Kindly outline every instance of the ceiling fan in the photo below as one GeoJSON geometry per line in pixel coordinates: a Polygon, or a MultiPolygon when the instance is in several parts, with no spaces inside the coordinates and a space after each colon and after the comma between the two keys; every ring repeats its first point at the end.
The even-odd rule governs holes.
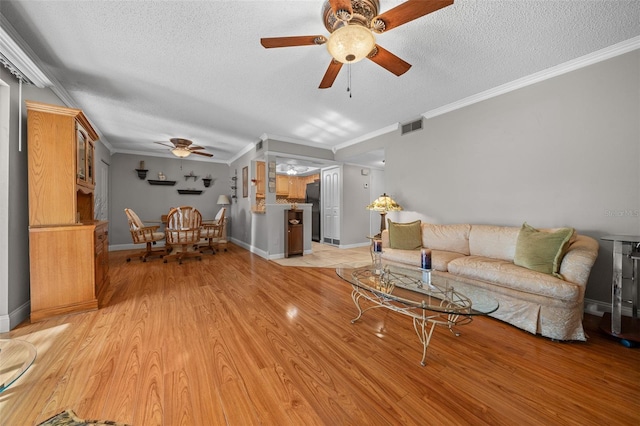
{"type": "Polygon", "coordinates": [[[199,151],[205,149],[204,147],[193,145],[192,141],[187,139],[179,138],[171,138],[170,141],[172,145],[170,145],[164,142],[154,142],[156,143],[171,148],[170,151],[176,156],[182,158],[188,157],[189,155],[194,154],[200,155],[208,157],[213,157],[213,154],[208,153],[199,151]]]}
{"type": "Polygon", "coordinates": [[[266,48],[272,48],[326,44],[332,59],[319,87],[322,89],[331,87],[344,63],[351,64],[367,58],[399,77],[410,69],[410,64],[376,44],[374,33],[380,34],[445,7],[453,4],[454,0],[408,0],[378,16],[379,0],[326,0],[323,6],[322,15],[324,25],[331,34],[328,38],[322,35],[261,38],[261,44],[266,48]]]}

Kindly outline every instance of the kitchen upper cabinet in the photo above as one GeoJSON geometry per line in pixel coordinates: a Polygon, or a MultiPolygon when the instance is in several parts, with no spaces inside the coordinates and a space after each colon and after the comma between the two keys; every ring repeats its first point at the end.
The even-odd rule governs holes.
{"type": "Polygon", "coordinates": [[[266,178],[266,173],[265,162],[261,161],[256,161],[256,170],[255,179],[257,180],[256,185],[256,198],[265,198],[266,178]]]}
{"type": "Polygon", "coordinates": [[[279,196],[289,197],[289,176],[287,175],[277,175],[276,178],[276,195],[279,196]]]}

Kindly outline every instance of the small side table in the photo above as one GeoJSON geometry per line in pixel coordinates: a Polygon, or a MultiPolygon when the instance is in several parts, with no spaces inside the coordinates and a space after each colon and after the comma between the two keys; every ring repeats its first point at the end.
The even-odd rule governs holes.
{"type": "Polygon", "coordinates": [[[381,241],[381,237],[380,234],[376,234],[378,235],[371,236],[367,236],[365,237],[371,241],[370,246],[370,253],[372,261],[372,265],[376,263],[376,259],[374,245],[376,241],[381,241]]]}
{"type": "Polygon", "coordinates": [[[612,335],[621,339],[623,344],[627,346],[632,346],[631,342],[640,343],[640,321],[638,318],[638,307],[639,303],[638,294],[638,260],[640,260],[640,252],[638,248],[640,244],[640,236],[624,235],[612,235],[603,237],[600,239],[613,242],[613,266],[612,289],[612,310],[611,314],[605,313],[600,324],[600,328],[604,331],[612,335]],[[632,318],[622,317],[622,308],[623,282],[628,278],[623,277],[623,265],[622,261],[625,254],[624,246],[630,245],[630,251],[627,256],[632,260],[631,276],[629,279],[632,285],[632,295],[630,301],[632,305],[632,318]]]}

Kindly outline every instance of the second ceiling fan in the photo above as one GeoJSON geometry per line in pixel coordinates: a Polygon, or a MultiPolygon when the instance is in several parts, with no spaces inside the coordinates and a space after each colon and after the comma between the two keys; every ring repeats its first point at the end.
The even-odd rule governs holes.
{"type": "Polygon", "coordinates": [[[322,15],[324,25],[331,34],[328,38],[322,35],[261,38],[261,44],[266,48],[272,48],[327,44],[327,48],[333,58],[318,88],[328,88],[332,86],[343,64],[354,63],[367,58],[399,77],[410,69],[410,64],[376,44],[374,33],[380,34],[445,7],[453,4],[454,0],[409,0],[379,15],[379,0],[326,0],[323,6],[322,15]]]}
{"type": "Polygon", "coordinates": [[[172,154],[180,158],[184,158],[192,154],[195,154],[208,157],[213,157],[213,154],[201,151],[206,148],[200,146],[194,145],[192,141],[187,139],[181,138],[172,138],[168,141],[170,141],[172,145],[170,145],[164,142],[154,142],[156,143],[165,146],[169,147],[172,154]]]}

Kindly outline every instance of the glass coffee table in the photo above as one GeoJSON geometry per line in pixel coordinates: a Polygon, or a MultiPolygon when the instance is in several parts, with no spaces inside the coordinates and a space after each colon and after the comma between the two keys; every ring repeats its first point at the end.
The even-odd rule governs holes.
{"type": "Polygon", "coordinates": [[[425,366],[426,352],[436,325],[446,326],[455,336],[460,335],[452,329],[456,325],[462,325],[471,322],[475,315],[487,315],[497,310],[500,304],[482,289],[460,283],[429,272],[430,278],[419,269],[413,269],[392,265],[387,265],[376,271],[373,266],[358,268],[336,268],[336,274],[352,285],[351,297],[358,310],[358,315],[350,322],[355,323],[366,311],[376,308],[385,308],[412,318],[415,331],[423,347],[421,365],[425,366]],[[363,308],[363,302],[369,305],[363,308]]]}
{"type": "Polygon", "coordinates": [[[4,391],[26,372],[33,363],[36,357],[36,349],[34,345],[27,341],[16,339],[0,339],[0,394],[4,391]]]}

